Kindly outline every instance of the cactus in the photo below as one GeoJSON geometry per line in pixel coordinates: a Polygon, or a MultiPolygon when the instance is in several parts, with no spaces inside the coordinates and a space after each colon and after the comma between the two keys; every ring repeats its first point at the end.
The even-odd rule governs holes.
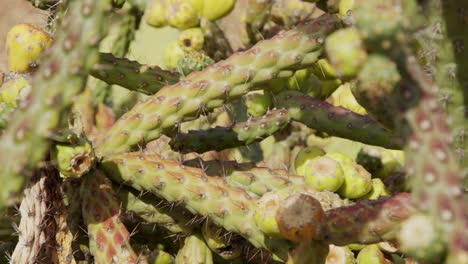
{"type": "Polygon", "coordinates": [[[112,262],[121,263],[137,263],[138,259],[129,242],[130,235],[126,228],[119,219],[120,209],[118,202],[115,198],[110,181],[105,176],[101,171],[95,171],[89,174],[83,179],[84,183],[81,185],[80,194],[83,200],[83,213],[84,221],[87,226],[88,234],[90,238],[90,249],[97,263],[108,263],[112,262]]]}
{"type": "Polygon", "coordinates": [[[218,127],[204,131],[191,131],[185,134],[178,134],[171,140],[170,144],[173,149],[182,152],[182,153],[193,152],[203,153],[209,150],[220,150],[249,144],[263,139],[271,135],[282,128],[289,123],[289,116],[287,110],[273,110],[263,116],[250,118],[247,122],[243,122],[235,124],[228,128],[218,127]]]}
{"type": "Polygon", "coordinates": [[[94,263],[312,263],[436,263],[468,263],[466,199],[466,111],[466,29],[468,4],[463,1],[417,0],[292,0],[186,0],[105,0],[29,0],[35,6],[48,11],[48,24],[43,30],[23,23],[12,28],[6,40],[10,72],[0,75],[0,181],[0,212],[8,216],[0,219],[0,248],[9,262],[94,263]],[[10,216],[19,208],[17,217],[10,216]]]}

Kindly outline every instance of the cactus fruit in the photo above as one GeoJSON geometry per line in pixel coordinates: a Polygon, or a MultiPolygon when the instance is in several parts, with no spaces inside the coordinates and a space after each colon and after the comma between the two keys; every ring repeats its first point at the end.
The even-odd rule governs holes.
{"type": "Polygon", "coordinates": [[[270,94],[266,93],[263,94],[259,93],[252,93],[245,96],[245,102],[247,109],[248,114],[249,114],[254,117],[258,117],[263,115],[267,113],[272,107],[272,99],[270,94]]]}
{"type": "Polygon", "coordinates": [[[204,69],[210,65],[214,63],[214,61],[209,57],[202,52],[198,51],[195,51],[187,53],[177,61],[176,65],[176,69],[184,76],[186,76],[195,71],[200,71],[204,69]]]}
{"type": "Polygon", "coordinates": [[[193,28],[182,31],[179,36],[178,41],[179,46],[185,51],[189,52],[196,51],[200,51],[203,49],[204,43],[204,34],[201,28],[193,28]]]}
{"type": "Polygon", "coordinates": [[[359,198],[369,193],[372,189],[371,174],[364,169],[360,164],[354,164],[350,166],[343,166],[344,176],[344,181],[340,188],[336,191],[343,197],[351,199],[359,198]]]}
{"type": "Polygon", "coordinates": [[[359,72],[362,66],[367,61],[367,55],[359,31],[354,28],[347,28],[345,29],[341,29],[329,35],[326,40],[325,49],[328,60],[339,77],[346,78],[352,78],[359,72]]]}
{"type": "Polygon", "coordinates": [[[375,200],[383,196],[388,196],[389,194],[387,191],[385,186],[381,179],[377,178],[373,178],[371,181],[372,183],[372,187],[370,191],[365,195],[360,198],[362,199],[371,200],[375,200]]]}
{"type": "Polygon", "coordinates": [[[304,194],[296,194],[288,197],[281,203],[276,213],[276,221],[277,221],[280,233],[286,238],[292,241],[298,242],[310,240],[315,237],[322,237],[322,227],[325,216],[325,214],[320,202],[311,196],[304,194]]]}
{"type": "Polygon", "coordinates": [[[129,242],[130,235],[123,223],[119,220],[120,212],[119,202],[115,199],[110,182],[101,171],[93,171],[92,173],[85,176],[80,190],[80,194],[83,200],[83,215],[85,223],[88,228],[88,235],[90,239],[90,249],[97,263],[137,263],[138,259],[129,242]]]}
{"type": "Polygon", "coordinates": [[[308,147],[301,149],[298,153],[294,162],[294,164],[295,172],[300,175],[304,176],[307,167],[307,163],[316,158],[320,156],[326,155],[325,154],[325,152],[320,148],[312,146],[313,147],[308,147]]]}
{"type": "Polygon", "coordinates": [[[347,247],[345,246],[343,247],[339,247],[334,245],[330,245],[329,252],[327,256],[325,264],[355,264],[356,262],[353,252],[347,247]]]}
{"type": "Polygon", "coordinates": [[[27,96],[31,91],[30,78],[25,75],[18,75],[14,74],[14,75],[7,79],[0,88],[0,102],[8,104],[16,108],[18,101],[20,104],[24,101],[27,96]]]}
{"type": "Polygon", "coordinates": [[[176,257],[175,262],[177,264],[193,263],[196,264],[213,264],[213,258],[212,253],[210,249],[206,244],[202,237],[199,235],[191,235],[186,238],[184,242],[184,246],[180,249],[176,257]]]}
{"type": "Polygon", "coordinates": [[[333,192],[337,191],[342,186],[345,181],[345,177],[341,165],[336,161],[328,157],[318,157],[307,163],[304,173],[304,181],[310,186],[320,191],[326,190],[333,192]]]}
{"type": "Polygon", "coordinates": [[[56,144],[53,151],[53,155],[56,162],[61,175],[61,177],[80,177],[86,173],[91,169],[95,162],[95,157],[90,143],[84,140],[82,140],[74,145],[56,144]]]}
{"type": "Polygon", "coordinates": [[[350,83],[346,83],[337,88],[327,101],[328,101],[335,106],[341,106],[354,112],[362,115],[367,114],[367,113],[366,109],[359,104],[356,99],[352,93],[352,88],[350,83]]]}
{"type": "Polygon", "coordinates": [[[17,72],[21,73],[31,71],[38,67],[40,59],[45,50],[49,48],[52,42],[52,40],[48,33],[30,24],[18,24],[11,28],[6,37],[6,45],[8,60],[8,67],[11,72],[17,72]]]}
{"type": "Polygon", "coordinates": [[[359,252],[356,258],[357,262],[360,264],[383,264],[387,263],[385,261],[384,254],[382,253],[377,245],[368,245],[359,252]]]}
{"type": "Polygon", "coordinates": [[[211,250],[219,255],[222,259],[227,260],[232,260],[237,259],[241,256],[243,249],[243,244],[240,238],[235,236],[229,235],[219,227],[213,224],[206,220],[202,226],[201,231],[204,239],[206,243],[211,250]]]}
{"type": "Polygon", "coordinates": [[[186,53],[178,43],[177,41],[173,41],[165,48],[164,53],[164,62],[167,69],[173,70],[177,68],[177,62],[184,57],[186,53]]]}

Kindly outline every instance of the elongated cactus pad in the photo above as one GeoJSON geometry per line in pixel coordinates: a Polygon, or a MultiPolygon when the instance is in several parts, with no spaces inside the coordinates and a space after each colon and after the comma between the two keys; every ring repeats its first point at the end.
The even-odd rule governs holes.
{"type": "Polygon", "coordinates": [[[332,15],[324,15],[316,20],[300,25],[295,29],[282,33],[271,39],[260,42],[248,51],[234,54],[229,58],[213,65],[201,72],[193,73],[176,85],[163,87],[158,93],[139,104],[120,118],[108,132],[102,136],[97,150],[100,156],[127,151],[142,141],[149,141],[157,138],[166,130],[170,130],[182,120],[198,117],[205,109],[209,110],[221,106],[227,101],[240,97],[260,83],[278,76],[282,71],[306,67],[314,63],[321,52],[321,48],[325,35],[337,27],[338,19],[332,15]]]}
{"type": "Polygon", "coordinates": [[[219,150],[251,144],[256,141],[259,141],[271,135],[286,126],[289,122],[289,115],[287,110],[273,110],[260,117],[251,117],[248,121],[235,124],[228,128],[222,127],[218,127],[203,131],[190,131],[185,134],[179,134],[172,138],[170,144],[173,149],[183,153],[194,152],[202,153],[211,150],[219,150]]]}

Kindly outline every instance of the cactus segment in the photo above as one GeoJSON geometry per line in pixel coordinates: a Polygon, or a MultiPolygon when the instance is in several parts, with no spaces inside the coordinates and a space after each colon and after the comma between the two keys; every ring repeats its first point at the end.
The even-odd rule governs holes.
{"type": "Polygon", "coordinates": [[[105,20],[107,12],[110,8],[109,0],[96,2],[87,0],[71,2],[69,11],[56,35],[55,40],[48,57],[41,62],[41,66],[33,78],[31,95],[26,101],[21,111],[16,111],[12,114],[8,128],[2,133],[0,151],[0,163],[4,166],[0,175],[1,182],[8,182],[13,181],[19,184],[9,189],[4,188],[1,192],[0,203],[0,211],[8,202],[10,196],[18,192],[25,182],[25,176],[30,175],[27,171],[27,167],[35,166],[42,158],[49,145],[47,138],[64,122],[64,118],[72,103],[75,96],[83,89],[90,66],[96,62],[99,42],[105,32],[106,25],[105,20]]]}
{"type": "Polygon", "coordinates": [[[394,129],[395,125],[394,124],[395,115],[397,115],[398,111],[395,93],[395,87],[402,78],[398,72],[396,64],[385,57],[380,55],[371,55],[364,65],[357,78],[359,82],[351,88],[352,92],[358,103],[364,107],[369,114],[377,121],[389,129],[394,129]]]}
{"type": "Polygon", "coordinates": [[[210,249],[206,244],[202,237],[194,234],[187,237],[184,242],[184,246],[180,249],[175,259],[175,264],[184,264],[188,263],[201,264],[213,264],[213,258],[212,253],[210,249]]]}
{"type": "Polygon", "coordinates": [[[11,28],[6,37],[6,46],[8,61],[8,67],[11,72],[17,72],[21,73],[31,71],[38,67],[40,59],[45,50],[49,48],[52,43],[52,40],[48,33],[30,24],[18,24],[11,28]]]}
{"type": "Polygon", "coordinates": [[[377,245],[368,245],[359,252],[356,259],[359,264],[385,264],[385,258],[383,253],[382,253],[377,245]]]}
{"type": "Polygon", "coordinates": [[[136,91],[148,95],[153,95],[166,85],[177,83],[179,80],[179,74],[175,72],[166,71],[156,66],[150,66],[141,64],[136,61],[132,61],[125,58],[117,58],[109,53],[100,53],[98,62],[94,65],[90,72],[92,76],[101,80],[109,84],[116,84],[132,91],[136,91]]]}
{"type": "Polygon", "coordinates": [[[174,234],[180,233],[187,234],[191,233],[193,227],[189,224],[194,216],[182,208],[178,208],[175,210],[163,200],[150,194],[144,194],[136,195],[130,190],[126,188],[116,188],[116,194],[122,203],[122,209],[127,213],[131,213],[135,214],[145,222],[148,223],[156,224],[174,234]]]}
{"type": "Polygon", "coordinates": [[[352,243],[369,244],[395,239],[397,235],[401,223],[415,213],[416,209],[410,201],[410,195],[407,193],[399,193],[392,196],[372,201],[361,201],[349,206],[336,208],[326,211],[324,222],[325,224],[322,239],[328,243],[338,246],[344,246],[352,243]]]}
{"type": "Polygon", "coordinates": [[[327,103],[314,98],[305,96],[299,93],[290,91],[286,91],[279,94],[276,98],[277,103],[274,105],[279,108],[284,108],[288,110],[292,119],[303,123],[309,127],[328,134],[332,136],[337,136],[361,142],[367,144],[381,146],[388,148],[396,149],[401,148],[402,143],[398,136],[394,135],[368,116],[364,115],[360,115],[341,107],[335,107],[327,103]]]}
{"type": "Polygon", "coordinates": [[[261,117],[251,117],[248,121],[235,124],[228,128],[218,127],[203,131],[190,131],[184,134],[179,134],[172,138],[170,144],[173,149],[185,153],[194,152],[203,153],[210,150],[215,150],[217,151],[229,148],[247,145],[265,138],[271,135],[281,129],[289,123],[289,116],[287,110],[274,110],[261,117]]]}
{"type": "Polygon", "coordinates": [[[158,138],[164,130],[169,130],[178,124],[179,120],[197,117],[205,110],[209,110],[221,106],[224,102],[238,98],[262,82],[279,76],[282,71],[306,67],[315,62],[320,51],[324,35],[336,29],[338,21],[335,15],[324,15],[317,19],[299,26],[295,29],[282,33],[271,39],[260,42],[251,49],[242,53],[238,53],[223,61],[217,63],[200,72],[193,73],[177,84],[163,88],[157,94],[138,104],[131,110],[121,117],[107,133],[100,140],[97,150],[100,156],[127,151],[143,140],[148,141],[158,138]]]}
{"type": "Polygon", "coordinates": [[[247,113],[251,115],[251,116],[258,117],[266,114],[272,107],[272,99],[270,94],[252,93],[254,94],[248,94],[245,98],[245,104],[247,108],[247,113]]]}
{"type": "Polygon", "coordinates": [[[353,78],[360,70],[362,66],[367,60],[367,54],[365,50],[361,36],[358,30],[354,28],[344,28],[346,29],[341,29],[334,32],[327,37],[325,45],[325,49],[328,60],[336,73],[337,73],[339,77],[348,78],[353,78]]]}
{"type": "Polygon", "coordinates": [[[123,223],[119,220],[120,214],[120,206],[113,193],[111,183],[101,171],[96,170],[91,173],[83,177],[83,184],[81,185],[80,194],[83,200],[82,212],[90,240],[90,249],[96,263],[138,263],[138,259],[129,242],[130,235],[123,223]]]}
{"type": "Polygon", "coordinates": [[[140,191],[148,191],[171,202],[178,202],[194,214],[206,216],[216,224],[223,227],[228,231],[240,234],[255,246],[268,249],[281,258],[285,258],[289,247],[287,242],[283,240],[270,240],[265,235],[255,224],[253,217],[255,208],[254,199],[242,189],[229,186],[223,178],[207,176],[201,169],[187,167],[175,161],[158,159],[158,157],[137,153],[115,154],[105,158],[101,166],[114,181],[130,186],[140,191]],[[155,173],[159,176],[154,177],[155,173]]]}

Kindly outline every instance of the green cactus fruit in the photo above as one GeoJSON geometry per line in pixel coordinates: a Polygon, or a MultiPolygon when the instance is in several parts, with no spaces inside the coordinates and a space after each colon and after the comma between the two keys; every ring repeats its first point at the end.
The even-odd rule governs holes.
{"type": "Polygon", "coordinates": [[[381,152],[379,148],[370,146],[363,146],[358,153],[356,158],[356,162],[362,166],[375,177],[377,172],[381,170],[383,166],[381,159],[381,152]]]}
{"type": "Polygon", "coordinates": [[[380,250],[378,246],[374,244],[375,245],[369,245],[362,249],[358,254],[356,259],[358,264],[386,264],[384,255],[380,250]]]}
{"type": "Polygon", "coordinates": [[[167,25],[168,23],[166,16],[166,9],[169,5],[168,0],[152,0],[151,4],[149,6],[146,10],[146,23],[154,27],[162,27],[167,25]]]}
{"type": "Polygon", "coordinates": [[[172,70],[177,69],[177,62],[181,59],[186,55],[186,53],[181,47],[178,43],[178,41],[173,41],[165,48],[164,53],[164,61],[166,68],[172,70]]]}
{"type": "Polygon", "coordinates": [[[388,48],[390,43],[385,43],[385,41],[396,37],[398,32],[401,28],[404,21],[404,17],[401,0],[376,0],[372,1],[362,0],[355,0],[352,10],[352,16],[354,21],[354,25],[362,32],[364,38],[369,42],[377,44],[379,49],[382,48],[388,48]]]}
{"type": "Polygon", "coordinates": [[[386,189],[384,184],[381,179],[377,178],[373,178],[371,181],[372,183],[372,187],[370,191],[365,195],[361,197],[361,199],[370,200],[375,200],[383,196],[388,196],[389,194],[386,189]]]}
{"type": "Polygon", "coordinates": [[[356,76],[367,59],[367,54],[365,50],[361,36],[358,30],[354,28],[347,28],[338,30],[327,37],[325,44],[325,49],[328,60],[330,64],[336,72],[339,77],[348,79],[356,76]]]}
{"type": "Polygon", "coordinates": [[[397,65],[387,57],[380,55],[371,55],[363,67],[357,78],[358,82],[351,90],[358,103],[363,106],[372,117],[387,128],[392,129],[395,127],[395,117],[399,112],[397,99],[396,98],[396,87],[401,78],[397,68],[397,65]]]}
{"type": "Polygon", "coordinates": [[[213,258],[212,253],[210,249],[206,244],[202,237],[194,234],[189,236],[184,240],[184,244],[177,254],[175,261],[176,264],[185,264],[189,263],[198,264],[213,264],[213,258]]]}
{"type": "Polygon", "coordinates": [[[74,145],[56,144],[53,150],[53,156],[58,166],[57,166],[59,170],[62,177],[80,177],[89,171],[92,167],[94,165],[95,159],[94,153],[91,144],[85,140],[81,140],[74,145]]]}
{"type": "Polygon", "coordinates": [[[210,65],[214,63],[214,62],[211,58],[206,55],[201,51],[193,51],[188,53],[187,53],[177,61],[176,65],[177,71],[181,73],[184,76],[186,76],[193,72],[197,71],[201,71],[210,65]]]}
{"type": "Polygon", "coordinates": [[[328,157],[316,157],[316,158],[306,163],[306,167],[304,173],[305,182],[310,186],[314,188],[319,191],[323,191],[325,190],[333,192],[337,191],[341,186],[344,182],[345,178],[340,163],[328,157]]]}
{"type": "Polygon", "coordinates": [[[235,237],[226,235],[224,230],[218,226],[206,220],[202,226],[201,231],[204,239],[206,243],[211,250],[219,255],[222,259],[227,260],[233,260],[241,257],[242,251],[242,245],[239,240],[235,237]]]}
{"type": "Polygon", "coordinates": [[[333,159],[339,162],[345,172],[354,164],[354,160],[348,156],[340,152],[329,152],[325,154],[325,156],[333,159]]]}
{"type": "Polygon", "coordinates": [[[180,29],[185,29],[194,27],[198,26],[200,22],[199,15],[197,11],[193,5],[189,1],[183,0],[168,0],[168,5],[166,9],[165,8],[166,13],[166,17],[170,26],[180,29]]]}
{"type": "Polygon", "coordinates": [[[152,255],[148,258],[148,262],[151,264],[175,264],[175,258],[170,254],[162,250],[160,250],[158,249],[156,253],[157,254],[152,255]]]}
{"type": "Polygon", "coordinates": [[[353,252],[347,246],[341,247],[333,245],[329,245],[329,252],[327,256],[325,264],[356,264],[356,260],[355,260],[353,252]]]}
{"type": "Polygon", "coordinates": [[[337,192],[341,196],[345,198],[352,199],[359,198],[365,195],[371,191],[372,187],[371,174],[364,169],[361,165],[357,164],[353,164],[353,166],[343,167],[345,175],[344,183],[337,192]]]}
{"type": "Polygon", "coordinates": [[[326,154],[321,148],[313,146],[309,147],[307,147],[300,150],[295,159],[294,164],[295,172],[300,175],[304,176],[306,173],[307,163],[311,161],[317,157],[322,156],[326,154]]]}
{"type": "Polygon", "coordinates": [[[266,193],[259,199],[255,203],[255,209],[254,220],[256,225],[268,236],[274,238],[281,238],[282,236],[280,232],[278,224],[276,220],[276,213],[280,205],[287,196],[287,194],[283,192],[274,191],[266,193]]]}
{"type": "Polygon", "coordinates": [[[309,195],[303,193],[291,195],[282,201],[276,213],[276,221],[278,224],[279,230],[283,237],[287,238],[289,240],[296,242],[306,241],[312,238],[321,237],[322,235],[323,222],[325,219],[325,213],[319,201],[309,195]]]}
{"type": "Polygon", "coordinates": [[[398,237],[398,244],[401,251],[407,253],[408,255],[424,261],[430,261],[434,263],[440,263],[444,262],[440,258],[441,254],[446,250],[446,247],[441,232],[434,226],[433,221],[430,216],[419,214],[415,214],[402,223],[401,226],[398,237]]]}
{"type": "Polygon", "coordinates": [[[21,103],[31,91],[31,87],[29,77],[25,75],[20,75],[14,74],[8,78],[3,84],[0,88],[0,103],[5,103],[16,107],[18,102],[21,103]]]}
{"type": "Polygon", "coordinates": [[[363,115],[367,114],[366,109],[363,108],[357,101],[352,93],[351,89],[351,85],[349,83],[345,83],[335,90],[331,96],[328,101],[329,101],[335,106],[341,106],[354,112],[363,115]]]}
{"type": "Polygon", "coordinates": [[[366,245],[365,244],[361,244],[351,243],[353,244],[348,244],[347,247],[353,251],[359,251],[366,247],[366,245]]]}
{"type": "Polygon", "coordinates": [[[338,14],[339,12],[340,17],[345,18],[349,15],[349,13],[352,9],[354,5],[355,0],[340,0],[339,3],[338,7],[339,11],[338,14]]]}
{"type": "Polygon", "coordinates": [[[245,106],[246,104],[248,114],[255,117],[261,116],[265,114],[271,109],[273,108],[271,95],[267,93],[262,93],[254,92],[256,93],[251,93],[245,96],[245,106]]]}
{"type": "Polygon", "coordinates": [[[44,31],[30,24],[19,24],[12,27],[7,34],[6,39],[6,46],[9,70],[12,72],[26,72],[31,71],[38,67],[40,58],[44,52],[52,43],[52,38],[44,31]]]}
{"type": "Polygon", "coordinates": [[[203,49],[204,45],[204,34],[201,28],[191,28],[182,31],[179,36],[178,39],[179,46],[185,51],[189,52],[196,51],[200,51],[203,49]]]}
{"type": "Polygon", "coordinates": [[[213,0],[203,0],[203,7],[201,10],[200,15],[205,18],[212,21],[219,19],[226,15],[234,8],[236,1],[237,0],[227,0],[223,1],[213,0]]]}
{"type": "Polygon", "coordinates": [[[389,175],[395,172],[403,171],[404,169],[404,162],[405,158],[404,151],[398,150],[396,150],[382,149],[381,154],[382,168],[375,174],[379,178],[384,179],[389,175]]]}

